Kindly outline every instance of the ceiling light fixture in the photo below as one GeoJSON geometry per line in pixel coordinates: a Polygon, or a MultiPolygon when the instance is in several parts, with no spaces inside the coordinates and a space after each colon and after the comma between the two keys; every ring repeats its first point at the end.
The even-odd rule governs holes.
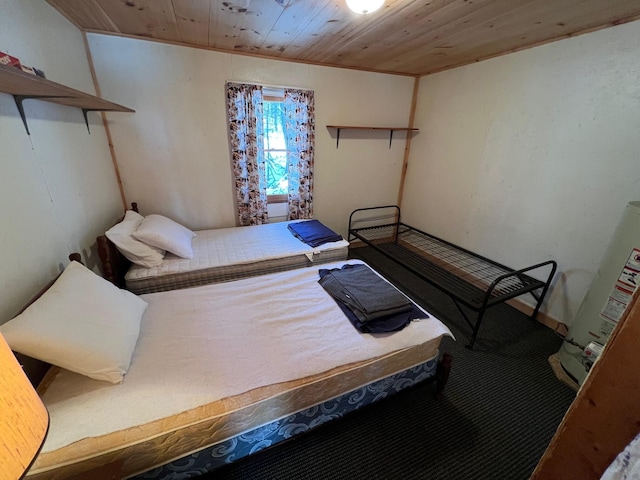
{"type": "Polygon", "coordinates": [[[383,6],[385,0],[346,0],[347,6],[353,11],[359,14],[367,14],[375,12],[383,6]]]}

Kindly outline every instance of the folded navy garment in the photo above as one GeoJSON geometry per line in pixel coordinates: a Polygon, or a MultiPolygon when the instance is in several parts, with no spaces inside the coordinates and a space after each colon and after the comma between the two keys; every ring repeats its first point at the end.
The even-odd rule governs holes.
{"type": "Polygon", "coordinates": [[[412,319],[425,318],[425,314],[419,309],[404,295],[374,272],[367,265],[359,264],[351,265],[347,264],[340,269],[319,269],[319,283],[336,302],[356,329],[362,332],[371,333],[390,332],[400,330],[410,323],[412,319]]]}
{"type": "Polygon", "coordinates": [[[379,318],[369,322],[361,322],[351,310],[347,306],[336,299],[334,299],[347,318],[358,331],[362,333],[388,333],[402,330],[414,319],[426,318],[425,314],[415,306],[408,312],[391,315],[379,318]]]}
{"type": "Polygon", "coordinates": [[[366,264],[347,264],[338,269],[319,269],[320,278],[319,283],[330,295],[349,307],[361,322],[368,322],[384,316],[408,312],[412,307],[411,301],[394,287],[370,269],[366,264]]]}
{"type": "Polygon", "coordinates": [[[295,236],[305,243],[313,247],[319,246],[325,243],[343,240],[343,237],[330,229],[317,220],[310,220],[306,221],[296,222],[288,224],[288,228],[292,233],[295,236]]]}

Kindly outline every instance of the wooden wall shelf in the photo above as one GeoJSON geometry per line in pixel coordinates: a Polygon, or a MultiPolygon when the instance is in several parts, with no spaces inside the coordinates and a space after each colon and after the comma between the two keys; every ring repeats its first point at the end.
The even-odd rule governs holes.
{"type": "Polygon", "coordinates": [[[44,78],[27,73],[14,67],[0,65],[0,92],[9,94],[13,96],[26,130],[30,135],[22,103],[26,99],[36,99],[62,105],[76,107],[82,110],[86,125],[89,131],[87,112],[91,111],[136,112],[131,109],[86,93],[67,87],[44,78]]]}
{"type": "Polygon", "coordinates": [[[335,125],[327,125],[327,128],[337,129],[336,149],[339,145],[340,134],[341,130],[345,129],[356,130],[380,130],[389,131],[389,148],[391,148],[391,145],[394,131],[416,132],[420,130],[417,128],[395,127],[377,127],[357,126],[335,125]]]}

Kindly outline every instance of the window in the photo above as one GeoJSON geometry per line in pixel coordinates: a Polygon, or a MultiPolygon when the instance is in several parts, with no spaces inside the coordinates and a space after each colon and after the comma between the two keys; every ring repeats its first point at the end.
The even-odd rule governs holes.
{"type": "Polygon", "coordinates": [[[265,165],[267,203],[287,203],[288,184],[287,161],[287,150],[285,134],[284,94],[280,92],[265,92],[263,100],[263,127],[264,135],[263,146],[265,165]]]}
{"type": "Polygon", "coordinates": [[[290,220],[313,218],[313,173],[315,132],[313,91],[288,88],[269,88],[258,85],[226,82],[226,95],[230,142],[230,149],[235,199],[239,225],[256,225],[268,222],[267,204],[281,198],[286,207],[286,217],[290,220]],[[268,183],[270,196],[266,192],[268,183]]]}

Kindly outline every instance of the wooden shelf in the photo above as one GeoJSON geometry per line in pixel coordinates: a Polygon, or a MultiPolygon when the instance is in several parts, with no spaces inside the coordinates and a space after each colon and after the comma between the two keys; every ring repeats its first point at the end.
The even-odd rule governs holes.
{"type": "Polygon", "coordinates": [[[345,129],[356,130],[380,130],[389,131],[389,148],[391,148],[391,145],[394,131],[419,132],[419,128],[393,127],[379,127],[357,126],[335,125],[327,125],[327,128],[332,128],[337,130],[336,149],[339,145],[340,134],[341,130],[345,129]]]}
{"type": "Polygon", "coordinates": [[[24,72],[14,67],[0,65],[0,92],[9,94],[13,96],[28,134],[30,134],[23,109],[22,102],[28,99],[35,99],[72,107],[81,108],[88,128],[87,111],[136,112],[131,109],[123,106],[51,81],[47,79],[24,72]]]}

